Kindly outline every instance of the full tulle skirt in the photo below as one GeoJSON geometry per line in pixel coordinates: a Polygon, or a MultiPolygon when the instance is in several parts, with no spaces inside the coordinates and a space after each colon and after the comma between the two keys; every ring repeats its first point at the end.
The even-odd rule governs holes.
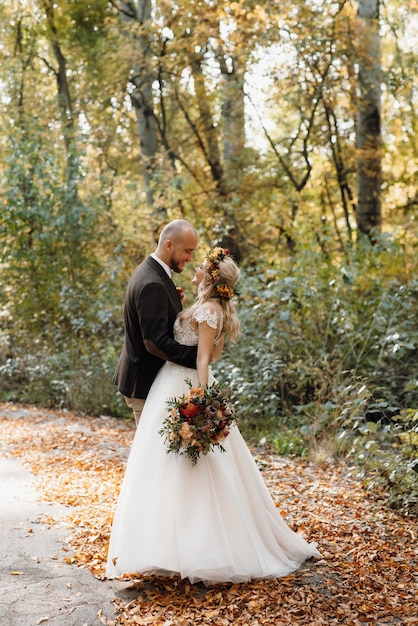
{"type": "Polygon", "coordinates": [[[314,544],[307,543],[303,537],[290,529],[278,512],[252,456],[236,425],[223,443],[224,452],[217,448],[205,455],[201,455],[195,466],[187,456],[167,453],[164,439],[159,433],[168,410],[165,402],[189,391],[186,379],[197,385],[196,371],[167,362],[160,371],[150,391],[132,445],[114,517],[108,554],[107,577],[112,578],[123,575],[153,573],[164,575],[176,573],[192,582],[240,582],[258,578],[283,576],[295,570],[307,559],[320,556],[314,544]]]}

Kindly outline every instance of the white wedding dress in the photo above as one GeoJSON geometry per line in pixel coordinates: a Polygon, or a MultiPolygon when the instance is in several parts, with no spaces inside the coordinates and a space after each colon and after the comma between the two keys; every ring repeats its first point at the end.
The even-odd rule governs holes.
{"type": "MultiPolygon", "coordinates": [[[[195,466],[186,456],[166,452],[164,439],[158,432],[167,413],[166,400],[180,396],[190,390],[185,380],[189,379],[196,385],[196,371],[167,361],[158,374],[148,395],[132,446],[114,517],[108,554],[107,577],[112,578],[127,574],[152,573],[166,575],[176,573],[192,582],[240,582],[258,578],[283,576],[295,570],[307,559],[320,556],[314,544],[310,544],[288,527],[278,512],[252,456],[237,427],[233,427],[223,446],[226,451],[222,452],[217,448],[206,455],[201,455],[195,466]]],[[[189,345],[197,345],[197,335],[189,322],[180,326],[177,320],[174,328],[176,341],[189,345]]],[[[200,322],[205,321],[216,329],[217,315],[197,310],[194,317],[200,322]]]]}

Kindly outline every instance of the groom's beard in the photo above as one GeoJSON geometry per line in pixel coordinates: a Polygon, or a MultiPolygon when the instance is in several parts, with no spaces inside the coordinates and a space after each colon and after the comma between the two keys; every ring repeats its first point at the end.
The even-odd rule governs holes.
{"type": "Polygon", "coordinates": [[[181,273],[183,270],[186,263],[187,262],[182,262],[178,260],[173,256],[174,257],[171,257],[169,265],[173,272],[176,273],[181,273]]]}

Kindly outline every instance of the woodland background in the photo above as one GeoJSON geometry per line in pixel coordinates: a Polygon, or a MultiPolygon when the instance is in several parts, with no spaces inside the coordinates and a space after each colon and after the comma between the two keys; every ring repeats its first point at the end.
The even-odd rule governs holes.
{"type": "MultiPolygon", "coordinates": [[[[110,380],[123,342],[122,309],[125,287],[134,266],[153,250],[161,226],[180,216],[195,224],[200,234],[197,263],[215,243],[229,247],[243,269],[238,308],[242,325],[241,341],[228,347],[215,375],[232,388],[244,436],[251,442],[265,441],[283,455],[297,454],[321,463],[342,454],[373,489],[385,489],[389,504],[406,515],[416,514],[418,505],[418,343],[417,42],[417,0],[354,1],[293,0],[181,1],[4,0],[0,7],[0,147],[0,399],[72,410],[87,415],[129,416],[110,380]]],[[[192,267],[176,278],[192,303],[192,267]]]]}

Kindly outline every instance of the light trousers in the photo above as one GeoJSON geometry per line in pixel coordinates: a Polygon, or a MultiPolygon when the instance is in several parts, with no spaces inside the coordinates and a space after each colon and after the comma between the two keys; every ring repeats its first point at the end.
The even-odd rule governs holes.
{"type": "Polygon", "coordinates": [[[142,412],[145,403],[145,399],[135,398],[131,398],[124,396],[125,401],[128,406],[132,411],[135,419],[136,426],[138,425],[142,412]]]}

